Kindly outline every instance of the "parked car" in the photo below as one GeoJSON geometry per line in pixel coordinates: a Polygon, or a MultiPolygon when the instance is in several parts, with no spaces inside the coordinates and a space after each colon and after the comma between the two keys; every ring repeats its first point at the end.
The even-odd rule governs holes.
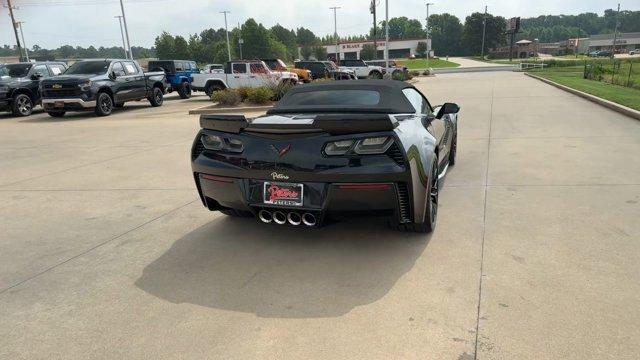
{"type": "Polygon", "coordinates": [[[230,88],[268,86],[275,86],[286,83],[295,85],[298,81],[298,76],[294,73],[285,71],[279,72],[272,72],[263,61],[257,60],[237,60],[226,63],[224,73],[207,73],[193,74],[192,86],[195,90],[204,91],[209,96],[216,91],[230,88]]]}
{"type": "Polygon", "coordinates": [[[455,162],[457,145],[458,104],[448,103],[434,108],[419,90],[404,81],[378,80],[324,82],[292,88],[266,115],[247,120],[244,115],[202,115],[200,121],[201,129],[196,136],[191,150],[192,170],[200,198],[206,208],[231,216],[255,217],[262,223],[312,227],[321,225],[327,218],[338,218],[348,215],[385,216],[393,228],[404,231],[429,232],[436,226],[439,198],[439,180],[455,162]]]}
{"type": "Polygon", "coordinates": [[[125,102],[147,99],[153,107],[161,106],[163,102],[163,96],[167,87],[165,74],[161,71],[144,73],[137,61],[117,59],[81,60],[70,66],[63,75],[52,78],[42,80],[40,86],[43,108],[51,117],[61,117],[68,111],[84,111],[93,110],[97,116],[106,116],[111,114],[114,108],[124,107],[125,102]]]}
{"type": "Polygon", "coordinates": [[[640,49],[633,49],[635,50],[630,50],[629,53],[629,55],[633,55],[640,54],[640,49]]]}
{"type": "Polygon", "coordinates": [[[367,65],[379,66],[385,69],[387,73],[391,74],[392,78],[398,80],[403,80],[407,78],[409,72],[407,67],[399,65],[393,60],[389,60],[388,63],[389,67],[386,67],[386,60],[373,60],[371,61],[366,61],[367,65]]]}
{"type": "Polygon", "coordinates": [[[384,74],[386,73],[386,69],[380,66],[367,65],[364,60],[350,59],[343,59],[339,61],[339,67],[354,70],[356,77],[361,78],[365,78],[382,79],[384,74]]]}
{"type": "Polygon", "coordinates": [[[27,116],[31,114],[34,107],[38,105],[41,101],[41,95],[39,88],[41,80],[62,74],[66,69],[66,65],[61,62],[36,62],[32,63],[0,64],[0,111],[10,111],[15,116],[27,116]]]}
{"type": "Polygon", "coordinates": [[[296,68],[300,68],[305,69],[311,71],[311,76],[313,80],[320,79],[325,79],[332,78],[335,80],[354,79],[356,74],[352,70],[344,69],[339,69],[332,61],[327,61],[301,60],[303,61],[296,61],[294,64],[296,68]]]}
{"type": "Polygon", "coordinates": [[[207,64],[201,71],[201,73],[224,73],[224,65],[222,64],[207,64]]]}
{"type": "Polygon", "coordinates": [[[589,53],[588,55],[591,57],[611,57],[611,51],[605,50],[597,50],[599,51],[594,51],[589,53]]]}
{"type": "Polygon", "coordinates": [[[293,67],[294,68],[289,67],[280,59],[261,59],[271,70],[276,72],[287,71],[295,73],[298,77],[300,82],[309,83],[312,79],[310,70],[293,67]]]}
{"type": "Polygon", "coordinates": [[[183,60],[155,60],[153,61],[149,61],[148,67],[150,71],[162,71],[165,73],[167,81],[170,85],[167,90],[168,92],[177,91],[181,99],[188,99],[191,95],[191,88],[190,84],[192,80],[191,75],[200,72],[195,61],[183,60]]]}

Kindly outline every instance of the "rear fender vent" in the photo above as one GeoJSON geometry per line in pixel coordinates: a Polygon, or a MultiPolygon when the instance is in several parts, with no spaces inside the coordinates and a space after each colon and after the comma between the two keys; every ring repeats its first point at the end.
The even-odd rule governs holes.
{"type": "Polygon", "coordinates": [[[399,219],[401,223],[405,223],[410,222],[411,217],[410,216],[410,201],[409,196],[408,187],[406,183],[397,183],[396,185],[397,191],[398,203],[398,211],[399,219]]]}
{"type": "Polygon", "coordinates": [[[192,149],[192,160],[195,160],[205,149],[200,137],[198,137],[198,138],[195,142],[192,149]]]}
{"type": "Polygon", "coordinates": [[[386,154],[400,166],[404,167],[406,162],[405,163],[405,158],[404,153],[400,148],[396,142],[394,142],[392,146],[387,150],[386,154]]]}

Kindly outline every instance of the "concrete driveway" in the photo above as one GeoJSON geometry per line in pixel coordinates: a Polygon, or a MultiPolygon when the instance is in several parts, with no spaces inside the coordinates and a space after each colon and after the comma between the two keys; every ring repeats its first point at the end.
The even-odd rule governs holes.
{"type": "Polygon", "coordinates": [[[518,73],[486,72],[442,75],[420,79],[419,84],[435,105],[449,99],[462,105],[458,161],[444,179],[438,228],[429,236],[393,232],[380,223],[363,220],[338,223],[319,230],[264,226],[251,219],[233,219],[206,211],[200,204],[190,175],[189,148],[198,126],[197,117],[185,115],[188,109],[206,105],[206,99],[168,100],[162,108],[149,108],[146,103],[133,104],[105,119],[77,113],[57,120],[42,113],[28,118],[0,117],[0,359],[100,358],[207,359],[638,359],[640,349],[640,123],[518,73]]]}

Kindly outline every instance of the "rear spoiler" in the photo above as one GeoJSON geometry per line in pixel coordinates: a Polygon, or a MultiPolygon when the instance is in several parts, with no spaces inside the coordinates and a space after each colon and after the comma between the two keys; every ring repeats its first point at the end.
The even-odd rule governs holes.
{"type": "Polygon", "coordinates": [[[200,120],[200,125],[203,129],[207,129],[233,133],[239,133],[243,131],[261,133],[281,134],[294,133],[309,133],[326,132],[332,135],[337,135],[357,133],[391,131],[397,126],[397,122],[392,120],[387,114],[322,114],[315,116],[312,123],[298,124],[284,124],[280,123],[276,124],[253,124],[247,120],[244,115],[214,115],[201,115],[200,120]]]}

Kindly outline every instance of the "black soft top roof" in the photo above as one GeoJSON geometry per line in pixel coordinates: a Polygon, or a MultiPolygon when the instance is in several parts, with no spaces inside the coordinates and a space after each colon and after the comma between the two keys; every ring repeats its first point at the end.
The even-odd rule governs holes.
{"type": "Polygon", "coordinates": [[[289,90],[285,96],[271,109],[266,114],[309,113],[380,113],[413,113],[416,111],[401,90],[415,87],[403,81],[391,80],[367,80],[335,81],[298,85],[289,90]],[[316,106],[312,105],[298,105],[289,100],[293,94],[328,90],[371,90],[379,92],[380,99],[377,105],[346,105],[334,106],[320,105],[316,106]]]}

